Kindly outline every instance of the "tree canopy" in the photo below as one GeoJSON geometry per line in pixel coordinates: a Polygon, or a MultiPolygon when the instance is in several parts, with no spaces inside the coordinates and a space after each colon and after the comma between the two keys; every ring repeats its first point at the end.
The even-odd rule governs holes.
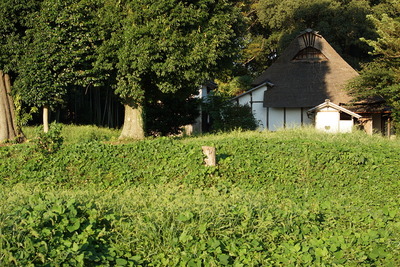
{"type": "Polygon", "coordinates": [[[359,77],[354,80],[349,86],[350,90],[358,99],[373,98],[379,97],[385,100],[392,109],[394,117],[398,124],[400,120],[400,3],[396,1],[392,1],[388,3],[392,8],[389,9],[391,13],[383,13],[376,15],[371,15],[367,17],[374,25],[379,38],[375,39],[370,39],[362,38],[362,40],[373,48],[371,54],[375,56],[375,60],[365,65],[361,72],[359,77]]]}
{"type": "MultiPolygon", "coordinates": [[[[128,107],[139,109],[144,108],[146,101],[155,102],[163,102],[164,99],[155,99],[154,96],[159,96],[159,92],[165,94],[175,93],[176,99],[187,99],[196,93],[200,85],[215,76],[237,53],[240,31],[241,18],[239,10],[235,5],[235,1],[209,0],[187,1],[164,0],[160,1],[144,0],[142,1],[131,1],[126,4],[126,15],[122,23],[121,33],[119,37],[118,61],[117,65],[118,73],[117,77],[118,83],[116,91],[128,107]]],[[[133,136],[128,132],[123,130],[122,135],[133,136]]],[[[137,113],[132,120],[139,120],[137,113]]],[[[125,119],[125,124],[129,123],[125,119]]],[[[140,109],[139,113],[143,114],[140,109]]]]}
{"type": "Polygon", "coordinates": [[[88,0],[69,0],[65,1],[43,0],[37,10],[31,12],[28,16],[26,25],[27,29],[23,38],[23,46],[20,50],[21,54],[18,60],[18,76],[16,82],[16,86],[25,102],[32,105],[54,107],[64,103],[64,98],[68,88],[76,86],[85,86],[97,79],[92,66],[95,56],[95,42],[97,38],[92,30],[94,23],[95,2],[88,0]]]}

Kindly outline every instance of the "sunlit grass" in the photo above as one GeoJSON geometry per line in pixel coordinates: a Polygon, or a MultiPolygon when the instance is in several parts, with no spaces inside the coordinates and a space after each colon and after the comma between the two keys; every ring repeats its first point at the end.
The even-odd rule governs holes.
{"type": "MultiPolygon", "coordinates": [[[[91,125],[63,125],[61,134],[64,138],[64,143],[75,143],[93,141],[111,141],[116,140],[120,134],[120,129],[114,129],[102,127],[91,125]]],[[[27,126],[23,128],[23,132],[29,141],[34,139],[43,128],[40,126],[27,126]]]]}
{"type": "MultiPolygon", "coordinates": [[[[74,207],[89,209],[85,214],[93,213],[106,223],[98,226],[108,247],[119,253],[118,257],[147,266],[152,264],[160,266],[188,265],[189,260],[201,260],[204,266],[220,266],[235,262],[240,266],[272,266],[361,265],[398,266],[400,257],[397,249],[399,240],[399,173],[398,169],[400,142],[377,135],[370,136],[362,132],[343,134],[330,134],[319,132],[312,128],[286,129],[274,132],[266,131],[237,131],[199,136],[148,138],[142,142],[133,142],[115,146],[103,141],[114,141],[118,136],[120,131],[87,126],[65,126],[63,134],[67,142],[59,152],[43,158],[28,146],[4,147],[0,152],[3,159],[0,169],[3,181],[0,185],[0,267],[3,259],[11,260],[9,251],[22,252],[19,265],[23,265],[23,254],[35,257],[35,253],[20,245],[29,237],[38,246],[44,242],[53,243],[43,234],[39,240],[36,234],[44,228],[39,224],[32,233],[26,223],[43,222],[45,216],[63,216],[69,220],[82,219],[81,231],[88,222],[96,230],[96,223],[77,215],[52,213],[55,204],[65,207],[70,200],[74,200],[74,207]],[[201,145],[213,145],[217,147],[218,166],[209,168],[202,164],[201,145]],[[32,210],[26,213],[24,208],[32,210]]],[[[65,230],[65,241],[69,241],[82,232],[65,230]]],[[[60,247],[62,253],[71,253],[69,247],[60,247]]],[[[34,138],[34,128],[26,128],[27,132],[34,138]]],[[[116,258],[111,258],[109,265],[115,265],[116,258]]]]}

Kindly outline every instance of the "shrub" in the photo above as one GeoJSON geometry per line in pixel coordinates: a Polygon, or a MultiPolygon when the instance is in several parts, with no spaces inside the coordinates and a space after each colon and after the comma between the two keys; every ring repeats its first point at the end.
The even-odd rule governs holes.
{"type": "Polygon", "coordinates": [[[228,99],[218,95],[210,94],[204,102],[202,110],[207,113],[210,117],[211,125],[211,129],[213,132],[224,131],[231,131],[236,129],[249,130],[254,130],[259,126],[253,114],[250,106],[246,105],[242,105],[236,104],[232,102],[228,99]]]}
{"type": "Polygon", "coordinates": [[[62,129],[62,125],[60,124],[52,123],[48,132],[43,132],[42,127],[39,128],[39,131],[38,136],[34,141],[36,145],[36,150],[41,153],[45,155],[47,155],[55,152],[59,150],[61,147],[63,143],[64,139],[61,134],[62,129]]]}

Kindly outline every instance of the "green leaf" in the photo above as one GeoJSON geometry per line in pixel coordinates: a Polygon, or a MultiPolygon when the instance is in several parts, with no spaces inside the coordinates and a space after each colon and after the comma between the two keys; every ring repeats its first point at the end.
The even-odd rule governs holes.
{"type": "Polygon", "coordinates": [[[75,241],[72,246],[72,251],[76,251],[75,252],[79,250],[81,248],[79,246],[75,241]]]}
{"type": "Polygon", "coordinates": [[[70,240],[64,240],[64,245],[67,247],[71,247],[72,243],[70,240]]]}
{"type": "Polygon", "coordinates": [[[183,212],[185,213],[180,213],[177,218],[179,221],[184,222],[190,221],[193,217],[194,216],[193,213],[189,212],[183,212]]]}
{"type": "Polygon", "coordinates": [[[116,266],[126,266],[128,263],[128,261],[124,259],[119,258],[117,259],[116,260],[116,266]]]}
{"type": "Polygon", "coordinates": [[[204,223],[200,225],[199,228],[199,232],[202,234],[206,232],[207,230],[207,228],[208,224],[206,223],[204,223]]]}
{"type": "Polygon", "coordinates": [[[180,241],[183,243],[185,243],[193,239],[193,237],[192,236],[187,234],[185,230],[184,233],[183,231],[179,238],[179,242],[180,241]]]}
{"type": "Polygon", "coordinates": [[[66,227],[69,232],[73,232],[79,229],[80,227],[80,223],[79,219],[76,219],[76,218],[72,220],[73,224],[74,225],[70,225],[66,227]]]}
{"type": "Polygon", "coordinates": [[[316,258],[317,257],[321,258],[327,256],[329,253],[326,247],[321,248],[323,249],[320,248],[316,248],[315,251],[316,258]]]}
{"type": "Polygon", "coordinates": [[[230,256],[225,254],[220,254],[219,253],[218,258],[221,264],[226,265],[230,264],[229,263],[230,256]]]}
{"type": "Polygon", "coordinates": [[[312,256],[308,253],[302,255],[302,259],[305,263],[309,263],[313,260],[312,256]]]}
{"type": "Polygon", "coordinates": [[[375,259],[379,258],[378,257],[382,258],[386,257],[388,253],[386,252],[384,247],[382,247],[378,246],[378,247],[373,248],[371,252],[368,254],[370,258],[375,259]]]}
{"type": "Polygon", "coordinates": [[[64,208],[63,207],[59,205],[54,205],[56,206],[53,206],[51,210],[59,214],[62,214],[64,212],[64,208]]]}
{"type": "Polygon", "coordinates": [[[76,258],[76,261],[82,265],[84,264],[84,253],[79,254],[76,258]]]}

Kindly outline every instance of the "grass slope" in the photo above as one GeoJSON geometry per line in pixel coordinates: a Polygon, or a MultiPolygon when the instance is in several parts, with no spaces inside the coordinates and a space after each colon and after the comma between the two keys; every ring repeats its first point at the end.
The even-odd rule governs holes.
{"type": "Polygon", "coordinates": [[[87,140],[66,143],[61,150],[46,157],[36,152],[33,145],[20,145],[0,148],[0,230],[0,265],[106,265],[179,266],[275,266],[320,265],[352,266],[365,265],[400,265],[399,176],[399,141],[367,136],[361,133],[326,135],[308,129],[276,132],[238,132],[189,138],[161,138],[116,145],[87,140]],[[203,167],[202,145],[216,146],[219,165],[215,167],[203,167]]]}

